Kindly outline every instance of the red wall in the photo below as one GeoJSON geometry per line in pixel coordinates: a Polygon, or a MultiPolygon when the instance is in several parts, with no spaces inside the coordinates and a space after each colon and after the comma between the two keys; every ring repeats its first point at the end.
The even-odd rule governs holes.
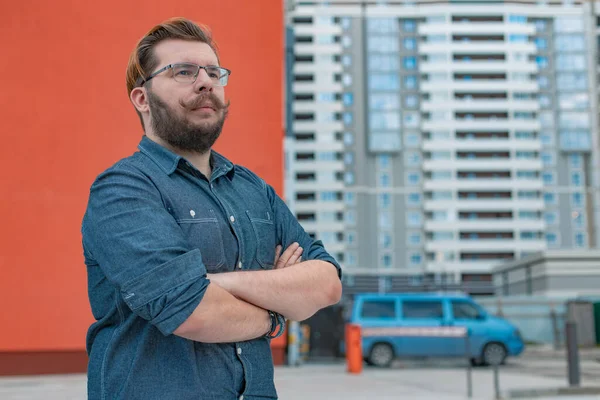
{"type": "Polygon", "coordinates": [[[80,350],[84,348],[86,330],[92,321],[87,295],[87,282],[81,247],[80,223],[85,209],[89,187],[98,174],[119,159],[134,152],[142,134],[141,126],[126,93],[125,74],[128,57],[138,39],[155,24],[174,16],[183,16],[210,26],[220,49],[221,63],[233,71],[226,93],[231,100],[230,115],[216,149],[235,162],[250,167],[282,193],[282,131],[283,33],[281,0],[221,0],[213,2],[182,0],[176,2],[107,0],[99,2],[56,0],[22,1],[2,1],[0,13],[4,18],[0,28],[0,121],[2,143],[0,148],[0,351],[26,350],[80,350]]]}

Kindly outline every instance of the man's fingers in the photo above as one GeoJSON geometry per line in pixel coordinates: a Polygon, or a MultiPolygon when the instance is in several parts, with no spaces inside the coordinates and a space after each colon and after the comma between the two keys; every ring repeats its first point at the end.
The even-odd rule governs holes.
{"type": "Polygon", "coordinates": [[[295,242],[288,247],[279,258],[276,264],[275,263],[275,268],[283,268],[287,265],[289,260],[293,255],[299,247],[299,243],[295,242]]]}
{"type": "Polygon", "coordinates": [[[300,259],[303,252],[303,248],[302,247],[298,247],[294,253],[292,255],[286,264],[286,266],[290,266],[295,264],[299,262],[300,259]]]}
{"type": "Polygon", "coordinates": [[[275,256],[273,264],[274,265],[276,266],[282,249],[282,247],[281,245],[277,245],[275,251],[275,256]]]}

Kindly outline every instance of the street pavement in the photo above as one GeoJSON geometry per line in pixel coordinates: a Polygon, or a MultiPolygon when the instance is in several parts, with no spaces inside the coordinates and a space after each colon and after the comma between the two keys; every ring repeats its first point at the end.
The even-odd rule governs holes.
{"type": "MultiPolygon", "coordinates": [[[[466,369],[459,365],[449,365],[441,368],[401,364],[389,369],[364,368],[361,374],[348,374],[343,363],[330,364],[307,364],[297,367],[277,367],[275,377],[279,395],[281,400],[320,399],[342,400],[389,399],[434,400],[467,400],[467,386],[466,369]]],[[[0,377],[0,400],[77,400],[86,398],[86,375],[70,375],[23,377],[0,377]]],[[[531,371],[525,374],[523,369],[510,365],[500,370],[500,387],[503,393],[508,390],[536,388],[540,389],[566,386],[566,378],[540,376],[531,371]]],[[[473,400],[494,400],[493,371],[487,368],[473,369],[473,400]]],[[[600,396],[577,396],[575,397],[560,397],[560,400],[572,399],[583,400],[600,399],[600,396]]],[[[582,383],[587,386],[599,380],[584,378],[582,383]]]]}
{"type": "MultiPolygon", "coordinates": [[[[275,382],[281,400],[320,399],[336,400],[395,399],[426,400],[467,400],[467,384],[466,363],[461,360],[399,360],[389,369],[382,369],[365,366],[360,374],[349,374],[342,359],[334,362],[308,363],[298,367],[275,367],[275,382]]],[[[567,367],[565,354],[546,352],[529,352],[518,358],[511,358],[499,371],[499,383],[502,394],[521,389],[543,389],[567,387],[567,367]]],[[[82,374],[69,375],[52,375],[17,377],[0,377],[0,400],[78,400],[86,398],[86,376],[82,374]]],[[[488,368],[474,368],[472,372],[473,400],[494,400],[494,391],[493,369],[488,368]]],[[[580,367],[583,386],[600,386],[600,353],[587,352],[582,354],[580,367]]],[[[581,396],[537,397],[536,400],[600,400],[600,396],[581,396]]]]}

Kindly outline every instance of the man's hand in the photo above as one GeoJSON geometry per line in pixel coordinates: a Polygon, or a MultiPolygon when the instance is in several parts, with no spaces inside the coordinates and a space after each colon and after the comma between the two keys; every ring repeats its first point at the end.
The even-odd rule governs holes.
{"type": "Polygon", "coordinates": [[[303,249],[296,241],[285,250],[283,254],[280,255],[282,248],[281,244],[276,247],[274,263],[273,264],[275,269],[279,269],[288,267],[295,264],[302,262],[302,257],[303,249]]]}

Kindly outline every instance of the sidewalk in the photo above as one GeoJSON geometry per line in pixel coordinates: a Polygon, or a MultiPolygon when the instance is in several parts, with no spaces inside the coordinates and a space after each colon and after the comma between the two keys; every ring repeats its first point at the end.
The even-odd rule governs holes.
{"type": "MultiPolygon", "coordinates": [[[[309,364],[299,367],[277,367],[275,374],[276,385],[281,400],[317,400],[321,399],[336,400],[365,400],[369,399],[386,400],[396,399],[425,400],[467,400],[466,373],[465,368],[443,368],[387,369],[365,368],[360,375],[349,375],[344,364],[318,365],[309,364]]],[[[57,376],[23,377],[0,377],[0,400],[80,400],[86,398],[86,375],[57,376]]],[[[500,387],[503,393],[510,389],[547,388],[563,387],[565,383],[565,379],[546,378],[508,370],[500,370],[500,387]]],[[[493,375],[490,369],[473,370],[473,400],[492,400],[494,396],[493,375]]],[[[554,400],[563,400],[572,399],[583,400],[600,399],[593,396],[575,397],[553,397],[554,400]]],[[[595,384],[584,380],[583,385],[595,384]]]]}

